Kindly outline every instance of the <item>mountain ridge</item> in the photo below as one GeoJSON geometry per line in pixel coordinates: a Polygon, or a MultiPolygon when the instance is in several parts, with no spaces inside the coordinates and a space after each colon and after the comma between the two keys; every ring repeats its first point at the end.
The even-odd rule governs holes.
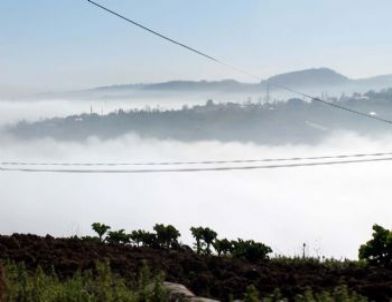
{"type": "Polygon", "coordinates": [[[291,86],[296,88],[301,87],[305,88],[317,86],[323,87],[373,83],[371,84],[392,85],[392,74],[388,74],[358,79],[352,79],[330,68],[323,67],[321,68],[312,68],[281,73],[270,77],[257,83],[248,83],[242,82],[232,79],[215,80],[211,81],[205,80],[194,81],[190,80],[176,80],[148,83],[111,85],[92,88],[90,91],[95,91],[99,90],[103,91],[132,89],[145,90],[201,90],[240,89],[251,89],[264,88],[268,83],[272,84],[291,86]],[[389,82],[384,84],[379,82],[389,82]]]}
{"type": "Polygon", "coordinates": [[[206,98],[227,98],[236,99],[237,97],[250,96],[257,97],[267,92],[269,87],[273,90],[274,96],[278,98],[286,98],[288,93],[283,89],[277,88],[280,86],[316,95],[324,93],[337,96],[343,94],[350,94],[355,92],[364,93],[370,90],[380,90],[392,87],[392,74],[388,74],[358,79],[352,79],[329,68],[323,67],[321,68],[314,68],[292,71],[275,75],[257,82],[242,82],[233,79],[211,80],[176,80],[161,82],[120,84],[116,84],[72,91],[68,91],[36,94],[31,97],[36,98],[49,98],[66,97],[72,99],[131,99],[169,97],[206,98]]]}

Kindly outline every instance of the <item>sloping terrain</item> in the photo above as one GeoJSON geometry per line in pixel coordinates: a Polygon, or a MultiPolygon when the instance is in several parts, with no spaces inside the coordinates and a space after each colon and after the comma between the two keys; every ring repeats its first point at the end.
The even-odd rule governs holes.
{"type": "MultiPolygon", "coordinates": [[[[366,118],[316,102],[309,103],[299,99],[290,99],[289,101],[275,104],[240,104],[232,103],[216,104],[210,101],[203,106],[185,107],[179,110],[136,110],[126,111],[120,110],[107,115],[87,114],[43,120],[33,123],[20,123],[10,128],[10,132],[25,139],[34,138],[50,137],[59,140],[84,140],[91,136],[107,139],[115,138],[130,133],[136,134],[141,137],[185,141],[201,141],[216,140],[224,142],[236,141],[241,142],[251,142],[259,144],[315,143],[320,141],[332,133],[339,131],[349,131],[373,137],[385,133],[390,133],[390,125],[372,119],[366,118]]],[[[392,119],[392,89],[382,92],[330,101],[334,104],[386,119],[392,119]]]]}
{"type": "Polygon", "coordinates": [[[227,257],[207,256],[198,255],[189,248],[184,247],[179,250],[173,250],[142,248],[120,245],[113,245],[103,244],[92,240],[70,239],[56,239],[50,236],[40,237],[33,235],[14,235],[10,236],[0,236],[0,259],[5,260],[9,259],[18,262],[25,262],[28,268],[40,266],[49,271],[54,268],[59,275],[63,277],[71,276],[76,270],[94,269],[96,261],[109,260],[114,271],[129,279],[134,277],[145,261],[153,271],[164,271],[167,281],[182,283],[198,295],[226,300],[231,293],[236,297],[241,297],[248,285],[253,283],[263,295],[272,293],[278,287],[286,297],[293,297],[309,288],[315,291],[329,290],[345,282],[349,288],[375,301],[388,301],[392,294],[392,270],[367,266],[354,262],[326,261],[322,262],[312,259],[274,259],[257,263],[252,263],[227,257]]]}

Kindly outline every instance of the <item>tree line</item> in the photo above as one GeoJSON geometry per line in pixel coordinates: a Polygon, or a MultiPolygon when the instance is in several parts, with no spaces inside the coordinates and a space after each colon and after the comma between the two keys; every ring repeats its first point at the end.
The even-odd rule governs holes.
{"type": "MultiPolygon", "coordinates": [[[[243,259],[254,262],[267,259],[272,252],[271,248],[263,243],[252,240],[242,240],[244,239],[231,240],[224,238],[220,239],[215,231],[207,227],[199,227],[190,227],[191,234],[195,240],[194,247],[194,251],[200,255],[210,255],[215,254],[219,256],[229,256],[243,259]]],[[[134,230],[128,233],[123,229],[117,230],[112,230],[110,226],[97,222],[92,224],[92,228],[97,234],[96,239],[103,243],[112,244],[132,245],[138,247],[160,248],[171,249],[180,249],[186,247],[179,242],[180,233],[173,225],[156,224],[153,228],[153,233],[142,229],[134,230]]]]}
{"type": "MultiPolygon", "coordinates": [[[[263,243],[252,240],[246,240],[240,239],[234,240],[230,240],[226,238],[218,238],[218,233],[207,227],[198,226],[189,228],[194,239],[194,251],[200,255],[210,255],[215,254],[221,257],[227,257],[227,256],[244,259],[252,262],[262,260],[268,259],[270,254],[273,252],[271,248],[263,243]]],[[[173,225],[156,224],[151,232],[139,229],[128,233],[123,229],[117,230],[112,230],[110,226],[98,222],[92,224],[92,229],[98,234],[94,239],[102,243],[130,245],[142,247],[173,249],[179,249],[188,247],[179,242],[181,234],[173,225]]],[[[361,245],[359,249],[359,260],[367,263],[371,265],[392,268],[392,231],[376,224],[372,226],[373,231],[372,238],[366,243],[361,245]]]]}

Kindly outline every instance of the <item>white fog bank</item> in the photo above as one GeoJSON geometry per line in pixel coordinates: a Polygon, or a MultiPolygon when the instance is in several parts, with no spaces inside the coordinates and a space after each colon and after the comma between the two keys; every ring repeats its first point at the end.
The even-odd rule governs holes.
{"type": "MultiPolygon", "coordinates": [[[[380,162],[337,166],[290,168],[270,170],[158,174],[72,174],[0,172],[0,233],[7,234],[15,232],[45,234],[49,233],[57,236],[90,234],[90,223],[98,221],[129,230],[139,228],[149,229],[156,223],[170,223],[179,228],[185,243],[192,243],[189,231],[190,226],[204,225],[214,228],[222,237],[235,238],[239,237],[259,240],[272,246],[275,252],[292,255],[301,253],[302,243],[307,243],[310,255],[319,255],[356,258],[359,245],[370,237],[372,224],[376,223],[389,227],[392,220],[390,179],[392,175],[392,162],[380,162]]],[[[132,135],[109,141],[90,140],[85,143],[68,143],[51,140],[20,141],[4,136],[0,138],[0,162],[18,160],[28,161],[113,162],[243,159],[330,155],[343,153],[382,152],[392,151],[392,136],[374,141],[346,133],[340,133],[331,137],[319,146],[286,146],[274,147],[249,144],[209,142],[189,143],[141,139],[132,135]]]]}

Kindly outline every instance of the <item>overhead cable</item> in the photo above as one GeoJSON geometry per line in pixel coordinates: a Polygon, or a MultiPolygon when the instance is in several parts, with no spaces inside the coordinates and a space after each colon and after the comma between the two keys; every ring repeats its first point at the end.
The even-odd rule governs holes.
{"type": "Polygon", "coordinates": [[[159,173],[174,173],[197,172],[217,172],[247,170],[272,169],[283,168],[309,167],[316,166],[324,166],[339,165],[352,164],[376,162],[391,161],[392,157],[386,157],[384,158],[360,159],[336,161],[309,162],[303,163],[278,164],[270,165],[261,165],[239,166],[208,167],[199,167],[195,168],[191,167],[181,168],[170,168],[148,169],[71,169],[37,168],[21,168],[16,167],[8,168],[0,167],[0,172],[16,172],[39,173],[59,173],[82,174],[136,174],[159,173]]]}
{"type": "Polygon", "coordinates": [[[278,158],[243,159],[225,160],[215,160],[193,161],[177,161],[133,162],[111,162],[113,163],[105,162],[31,162],[11,161],[1,162],[0,166],[168,166],[191,165],[208,165],[231,164],[266,162],[300,161],[307,160],[343,159],[352,158],[374,157],[391,156],[392,152],[384,152],[380,153],[363,153],[349,154],[327,155],[320,156],[300,157],[278,158]]]}
{"type": "MultiPolygon", "coordinates": [[[[148,32],[156,36],[180,47],[184,48],[193,53],[201,56],[216,63],[220,64],[259,81],[263,80],[260,77],[248,71],[231,64],[226,63],[226,62],[197,49],[170,37],[139,23],[112,10],[92,0],[86,0],[91,4],[123,20],[148,32]]],[[[320,98],[312,96],[302,92],[268,80],[268,85],[273,86],[280,89],[285,90],[309,99],[311,100],[328,106],[364,117],[368,118],[392,125],[392,120],[390,120],[378,117],[378,116],[355,110],[335,103],[331,103],[320,98]]]]}

